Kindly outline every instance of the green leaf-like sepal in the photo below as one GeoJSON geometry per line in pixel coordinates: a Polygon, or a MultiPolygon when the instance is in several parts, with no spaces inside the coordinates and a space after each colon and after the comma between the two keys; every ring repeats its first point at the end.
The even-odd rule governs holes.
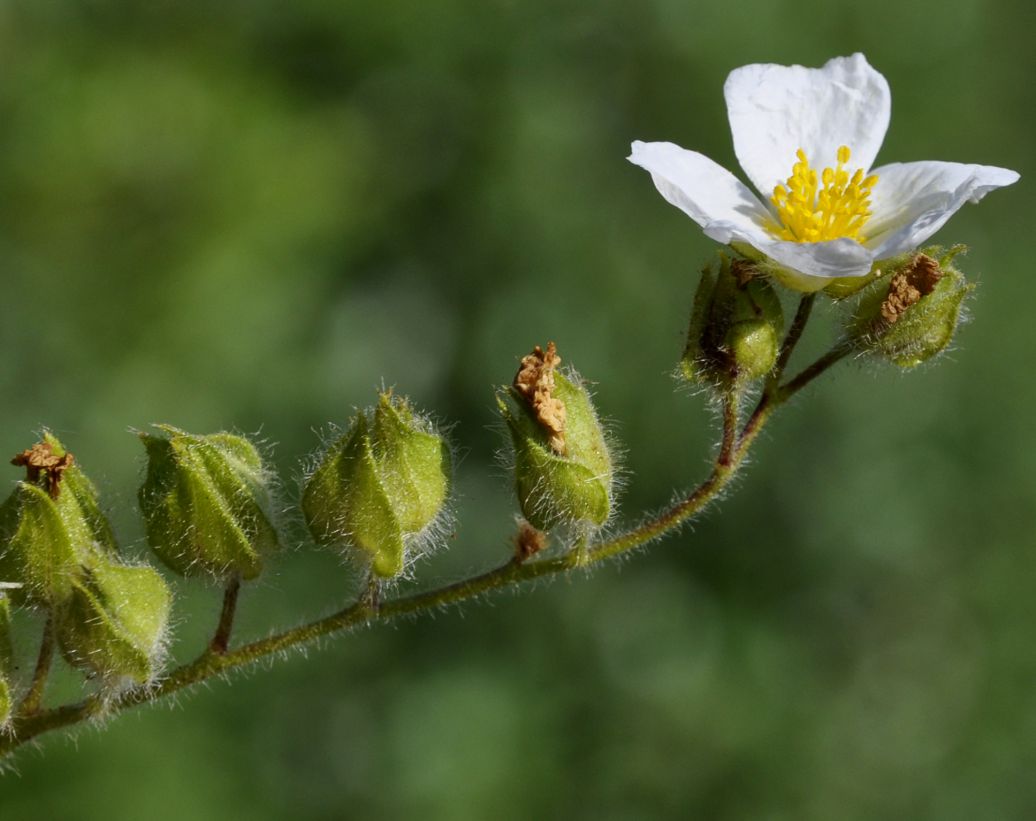
{"type": "Polygon", "coordinates": [[[410,405],[386,393],[381,395],[374,413],[371,441],[380,478],[403,533],[418,533],[437,517],[447,498],[449,486],[450,454],[444,439],[416,417],[410,405]]]}
{"type": "Polygon", "coordinates": [[[24,585],[11,593],[19,602],[35,605],[46,605],[62,601],[68,597],[79,566],[79,554],[54,502],[43,489],[27,482],[20,482],[0,510],[0,525],[3,529],[3,552],[0,556],[0,576],[24,585]]]}
{"type": "Polygon", "coordinates": [[[311,534],[319,544],[360,549],[368,555],[374,574],[386,579],[401,574],[406,564],[408,547],[434,524],[443,509],[449,490],[450,452],[444,439],[403,400],[385,392],[374,410],[359,413],[349,431],[331,445],[307,480],[301,505],[311,534]]]}
{"type": "MultiPolygon", "coordinates": [[[[110,522],[100,508],[98,490],[77,464],[73,465],[63,473],[56,504],[60,514],[78,544],[88,544],[110,556],[117,556],[119,551],[110,522]]],[[[44,442],[50,444],[56,453],[65,453],[64,447],[51,433],[44,432],[44,442]]]]}
{"type": "Polygon", "coordinates": [[[128,680],[135,683],[145,683],[154,677],[161,657],[171,603],[170,593],[162,577],[154,569],[144,566],[129,566],[105,559],[95,562],[94,567],[72,584],[72,592],[66,603],[56,611],[56,630],[62,653],[71,664],[109,681],[128,680]]]}
{"type": "Polygon", "coordinates": [[[708,321],[717,280],[717,275],[710,264],[702,269],[698,286],[695,291],[685,347],[680,366],[683,377],[691,382],[708,382],[712,380],[711,374],[714,369],[702,346],[705,328],[708,321]]]}
{"type": "Polygon", "coordinates": [[[272,521],[272,503],[267,470],[257,449],[245,438],[227,433],[202,436],[189,434],[170,426],[157,426],[166,436],[140,435],[149,456],[148,470],[139,497],[149,543],[165,564],[180,574],[207,573],[221,579],[236,575],[247,580],[256,577],[262,569],[263,557],[278,547],[278,536],[272,521]]]}
{"type": "Polygon", "coordinates": [[[784,324],[783,311],[776,292],[767,280],[754,277],[741,287],[735,287],[728,326],[720,348],[727,353],[735,365],[735,378],[739,381],[750,381],[763,377],[773,369],[779,354],[784,324]]]}
{"type": "Polygon", "coordinates": [[[588,392],[582,382],[555,371],[552,396],[565,406],[564,454],[555,452],[550,445],[550,434],[540,423],[524,398],[511,386],[498,394],[498,405],[510,431],[513,445],[516,488],[522,513],[532,526],[545,531],[565,523],[582,523],[594,526],[603,525],[610,516],[612,508],[614,466],[603,429],[598,419],[588,392]]]}

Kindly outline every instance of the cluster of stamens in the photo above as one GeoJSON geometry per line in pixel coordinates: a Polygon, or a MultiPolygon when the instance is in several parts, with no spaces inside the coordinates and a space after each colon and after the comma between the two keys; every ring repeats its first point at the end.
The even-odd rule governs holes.
{"type": "Polygon", "coordinates": [[[786,183],[775,186],[771,202],[777,213],[778,221],[767,228],[780,239],[796,242],[817,242],[845,237],[863,241],[860,232],[870,216],[870,192],[879,179],[876,175],[865,176],[861,168],[850,174],[845,167],[850,158],[850,149],[843,145],[838,150],[836,168],[824,168],[819,177],[801,148],[796,152],[797,160],[786,183]]]}

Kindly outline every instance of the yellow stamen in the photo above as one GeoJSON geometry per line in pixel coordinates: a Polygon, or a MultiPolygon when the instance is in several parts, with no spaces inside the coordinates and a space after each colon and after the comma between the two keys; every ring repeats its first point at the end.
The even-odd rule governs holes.
{"type": "Polygon", "coordinates": [[[861,168],[851,174],[845,167],[851,157],[849,147],[842,145],[837,152],[837,167],[822,170],[819,181],[822,185],[818,191],[818,174],[810,165],[805,152],[800,148],[796,153],[797,160],[786,183],[777,185],[770,200],[776,210],[779,221],[767,226],[768,230],[780,239],[796,242],[817,242],[845,237],[863,241],[861,230],[870,216],[870,192],[879,179],[875,175],[865,176],[861,168]]]}

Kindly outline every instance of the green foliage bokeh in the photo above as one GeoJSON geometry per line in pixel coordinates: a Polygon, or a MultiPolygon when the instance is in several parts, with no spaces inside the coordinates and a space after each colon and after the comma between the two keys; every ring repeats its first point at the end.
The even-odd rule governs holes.
{"type": "MultiPolygon", "coordinates": [[[[135,503],[143,450],[128,430],[159,420],[193,431],[261,431],[290,490],[319,428],[373,402],[382,380],[450,423],[460,446],[456,538],[418,573],[422,580],[449,579],[507,556],[514,504],[493,452],[503,443],[491,387],[510,380],[520,355],[551,338],[584,375],[627,451],[626,516],[657,507],[703,474],[717,432],[701,398],[674,392],[672,379],[698,269],[714,250],[693,223],[658,198],[646,174],[623,161],[631,139],[670,139],[735,168],[720,87],[729,69],[750,62],[817,64],[860,49],[892,84],[893,122],[878,161],[941,159],[1014,167],[1023,181],[961,212],[935,239],[973,247],[959,265],[980,285],[954,352],[915,373],[850,365],[806,393],[775,421],[735,493],[684,532],[625,564],[417,621],[362,631],[309,654],[141,711],[17,757],[18,776],[0,779],[0,817],[14,819],[420,818],[424,819],[829,818],[1026,818],[1035,802],[1036,439],[1032,350],[1033,11],[1021,0],[697,3],[677,1],[218,2],[8,0],[0,4],[0,455],[23,450],[43,424],[57,432],[100,488],[129,554],[146,554],[135,503]]],[[[242,597],[239,635],[251,636],[326,612],[351,593],[355,580],[330,552],[288,549],[242,597]]],[[[220,594],[201,583],[179,584],[174,613],[177,658],[201,648],[216,621],[220,594]]],[[[36,636],[21,635],[18,658],[29,664],[36,636]]]]}

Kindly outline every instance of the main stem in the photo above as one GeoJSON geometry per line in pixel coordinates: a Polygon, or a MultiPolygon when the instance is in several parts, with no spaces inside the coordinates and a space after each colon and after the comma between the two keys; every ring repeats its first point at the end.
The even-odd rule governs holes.
{"type": "MultiPolygon", "coordinates": [[[[741,467],[750,448],[771,414],[787,399],[850,352],[837,347],[783,386],[765,390],[750,417],[738,434],[738,392],[729,390],[724,400],[724,436],[710,475],[684,498],[659,515],[626,532],[554,558],[525,562],[515,558],[489,572],[437,588],[375,603],[365,589],[355,602],[329,616],[229,650],[214,641],[199,658],[178,668],[154,686],[131,690],[111,701],[96,694],[80,702],[40,711],[18,711],[7,734],[0,736],[0,758],[33,738],[49,731],[77,724],[94,716],[114,714],[133,706],[155,701],[215,676],[362,624],[373,624],[466,601],[495,589],[594,565],[631,551],[674,531],[717,497],[741,467]]],[[[785,365],[802,331],[793,324],[780,353],[785,365]]]]}

